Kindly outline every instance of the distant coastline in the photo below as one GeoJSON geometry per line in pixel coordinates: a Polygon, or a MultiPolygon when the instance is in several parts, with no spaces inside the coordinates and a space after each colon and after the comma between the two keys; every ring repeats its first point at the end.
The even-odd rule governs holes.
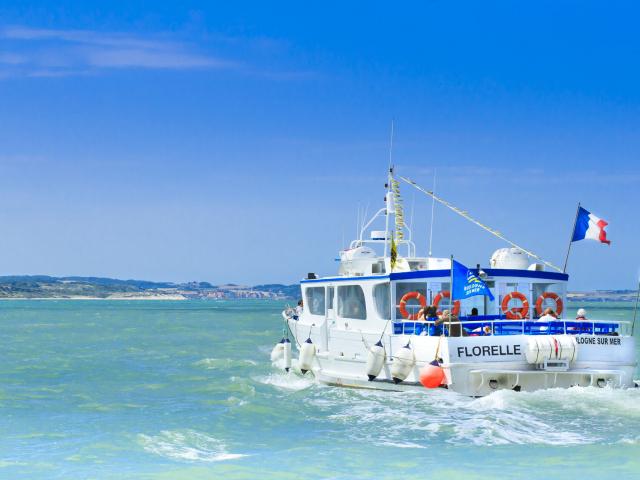
{"type": "MultiPolygon", "coordinates": [[[[209,300],[224,299],[253,299],[296,300],[301,297],[299,285],[269,284],[250,286],[233,284],[213,285],[207,282],[191,282],[185,283],[155,282],[139,280],[125,280],[96,277],[9,276],[0,276],[0,300],[169,300],[173,301],[195,299],[209,300]]],[[[582,292],[569,292],[566,299],[571,302],[590,302],[607,301],[630,302],[635,301],[637,291],[631,290],[597,290],[582,292]]]]}
{"type": "Polygon", "coordinates": [[[255,299],[292,300],[300,297],[300,289],[298,285],[271,284],[251,286],[233,284],[213,285],[207,282],[190,282],[186,283],[154,282],[139,280],[124,280],[96,277],[11,276],[0,276],[0,299],[10,300],[160,300],[219,299],[255,299]]]}

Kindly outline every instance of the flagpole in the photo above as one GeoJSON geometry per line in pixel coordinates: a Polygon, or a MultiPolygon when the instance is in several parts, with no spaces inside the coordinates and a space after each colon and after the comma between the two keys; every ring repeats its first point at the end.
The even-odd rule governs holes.
{"type": "Polygon", "coordinates": [[[576,226],[577,224],[577,220],[578,218],[581,205],[579,201],[577,208],[573,227],[571,231],[571,234],[569,242],[567,254],[565,260],[563,271],[563,273],[566,273],[566,270],[570,253],[576,226]]]}
{"type": "Polygon", "coordinates": [[[454,279],[453,268],[453,255],[451,255],[450,258],[450,305],[449,322],[448,320],[449,326],[449,336],[451,336],[451,328],[452,318],[454,307],[454,294],[453,283],[454,279]]]}

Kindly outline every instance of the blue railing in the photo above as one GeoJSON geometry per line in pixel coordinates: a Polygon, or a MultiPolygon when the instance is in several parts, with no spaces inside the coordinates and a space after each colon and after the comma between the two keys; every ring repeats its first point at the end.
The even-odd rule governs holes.
{"type": "MultiPolygon", "coordinates": [[[[568,334],[611,335],[622,335],[620,324],[629,322],[618,322],[555,320],[550,322],[526,320],[509,320],[497,315],[468,318],[461,317],[459,323],[452,323],[451,328],[455,336],[462,326],[462,336],[517,335],[545,335],[568,334]]],[[[435,327],[435,320],[425,322],[417,321],[409,321],[397,322],[393,324],[394,334],[435,336],[441,334],[443,328],[445,336],[449,334],[448,330],[449,324],[446,322],[439,327],[435,327]]]]}

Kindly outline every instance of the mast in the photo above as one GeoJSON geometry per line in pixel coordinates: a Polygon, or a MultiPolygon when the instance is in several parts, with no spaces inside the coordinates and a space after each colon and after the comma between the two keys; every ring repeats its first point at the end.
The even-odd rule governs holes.
{"type": "Polygon", "coordinates": [[[565,260],[563,271],[563,273],[566,273],[566,270],[573,240],[573,235],[574,235],[578,217],[580,210],[581,205],[579,201],[577,208],[573,227],[571,233],[568,246],[567,254],[565,260]]]}
{"type": "Polygon", "coordinates": [[[389,155],[389,163],[387,181],[386,185],[387,191],[386,198],[385,227],[384,259],[386,258],[388,252],[390,239],[389,236],[389,223],[391,186],[392,185],[391,181],[393,177],[392,154],[393,145],[394,127],[394,123],[392,119],[391,126],[390,140],[389,155]]]}

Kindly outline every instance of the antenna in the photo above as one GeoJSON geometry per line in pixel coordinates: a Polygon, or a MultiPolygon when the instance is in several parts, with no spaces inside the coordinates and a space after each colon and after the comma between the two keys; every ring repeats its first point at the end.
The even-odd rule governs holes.
{"type": "Polygon", "coordinates": [[[409,233],[410,235],[409,240],[412,240],[413,224],[414,215],[415,199],[415,192],[412,192],[412,200],[411,213],[409,227],[409,233]]]}
{"type": "Polygon", "coordinates": [[[388,251],[389,243],[389,197],[391,194],[391,182],[393,170],[392,161],[393,144],[394,130],[394,122],[392,119],[391,124],[390,140],[389,153],[389,166],[387,174],[387,182],[386,187],[387,189],[385,211],[385,233],[384,254],[385,259],[388,251]]]}
{"type": "MultiPolygon", "coordinates": [[[[435,206],[436,200],[435,202],[435,197],[432,197],[431,220],[430,224],[429,243],[429,248],[428,257],[432,257],[432,244],[433,234],[434,218],[435,206]]],[[[433,182],[433,188],[432,190],[435,194],[436,186],[436,170],[434,167],[433,182]]]]}
{"type": "Polygon", "coordinates": [[[394,128],[394,122],[392,119],[391,124],[390,142],[389,153],[389,169],[391,172],[392,168],[392,154],[393,148],[394,128]]]}
{"type": "Polygon", "coordinates": [[[365,223],[367,220],[369,206],[369,202],[367,202],[367,204],[363,212],[363,213],[359,227],[360,228],[359,239],[362,241],[364,233],[365,223]]]}
{"type": "Polygon", "coordinates": [[[360,239],[360,233],[361,233],[359,229],[360,229],[360,204],[358,203],[357,209],[357,213],[356,232],[356,239],[360,239]]]}

